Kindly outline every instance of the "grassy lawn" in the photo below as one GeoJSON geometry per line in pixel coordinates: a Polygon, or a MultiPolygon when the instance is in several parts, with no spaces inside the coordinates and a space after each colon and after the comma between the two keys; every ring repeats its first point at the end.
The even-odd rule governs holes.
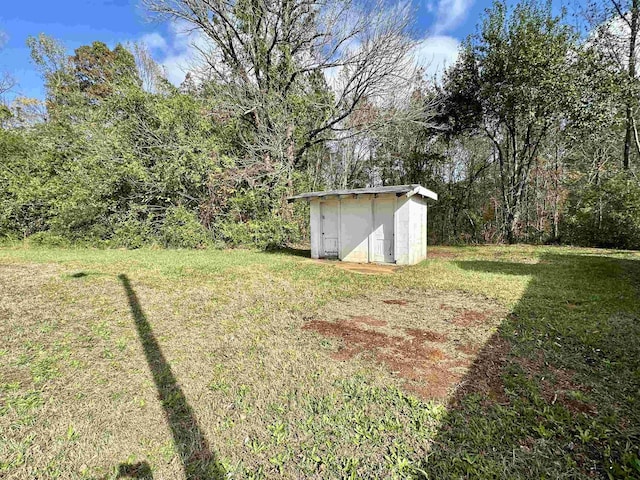
{"type": "Polygon", "coordinates": [[[308,259],[299,252],[117,250],[0,248],[0,478],[17,478],[165,478],[640,478],[640,253],[603,250],[514,246],[502,247],[431,248],[429,260],[415,266],[365,275],[308,259]]]}

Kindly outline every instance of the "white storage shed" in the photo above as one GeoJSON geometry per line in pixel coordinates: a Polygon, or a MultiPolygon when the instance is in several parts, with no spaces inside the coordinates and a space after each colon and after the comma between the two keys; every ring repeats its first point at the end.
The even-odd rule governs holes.
{"type": "Polygon", "coordinates": [[[289,197],[289,201],[305,199],[310,203],[310,219],[311,253],[312,258],[337,258],[344,261],[357,262],[395,263],[401,265],[415,264],[425,259],[427,252],[427,199],[437,200],[437,194],[416,184],[318,192],[311,192],[289,197]]]}

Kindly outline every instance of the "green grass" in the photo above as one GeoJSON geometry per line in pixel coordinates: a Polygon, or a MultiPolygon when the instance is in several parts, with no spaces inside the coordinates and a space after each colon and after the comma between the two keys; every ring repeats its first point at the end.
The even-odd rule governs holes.
{"type": "Polygon", "coordinates": [[[431,478],[640,478],[640,255],[634,252],[548,247],[500,247],[432,248],[430,260],[389,275],[361,275],[311,261],[294,252],[60,249],[9,247],[0,250],[0,478],[431,478]],[[464,370],[446,398],[417,397],[411,386],[422,381],[429,388],[429,374],[413,379],[390,368],[383,346],[365,350],[343,361],[334,360],[343,340],[301,328],[314,318],[336,325],[351,312],[385,321],[385,327],[361,327],[352,331],[413,346],[400,332],[409,327],[435,330],[451,338],[448,344],[429,344],[444,351],[460,338],[476,342],[476,352],[465,356],[464,370]],[[453,313],[481,309],[494,312],[490,325],[452,326],[453,313]],[[382,305],[387,298],[408,298],[407,307],[382,305]]]}

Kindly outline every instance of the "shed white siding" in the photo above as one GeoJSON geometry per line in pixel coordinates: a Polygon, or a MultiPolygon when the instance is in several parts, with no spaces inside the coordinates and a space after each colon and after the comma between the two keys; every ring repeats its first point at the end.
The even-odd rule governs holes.
{"type": "Polygon", "coordinates": [[[392,194],[372,198],[372,206],[373,212],[372,216],[373,222],[373,227],[370,239],[370,250],[369,261],[384,263],[390,263],[395,261],[395,215],[396,197],[392,194]]]}
{"type": "Polygon", "coordinates": [[[427,202],[424,192],[428,192],[431,198],[438,198],[435,194],[419,186],[382,187],[402,190],[388,193],[383,191],[357,193],[327,192],[322,195],[316,194],[306,194],[310,205],[310,219],[311,253],[312,258],[338,258],[345,261],[356,262],[390,262],[402,265],[415,264],[425,259],[427,252],[427,202]]]}
{"type": "Polygon", "coordinates": [[[395,217],[395,229],[396,233],[395,238],[395,263],[400,264],[409,264],[409,230],[410,222],[409,199],[403,196],[397,198],[396,202],[395,217]]]}
{"type": "Polygon", "coordinates": [[[321,233],[320,212],[320,201],[316,199],[310,202],[310,233],[311,255],[312,258],[317,259],[320,257],[320,237],[321,233]]]}
{"type": "Polygon", "coordinates": [[[424,198],[413,196],[408,199],[409,207],[409,216],[411,220],[409,227],[409,255],[408,264],[414,264],[426,259],[427,249],[427,205],[424,198]]]}
{"type": "Polygon", "coordinates": [[[340,226],[340,259],[345,261],[358,262],[369,262],[369,245],[372,226],[371,202],[369,198],[358,198],[354,199],[340,199],[341,208],[340,211],[341,215],[340,226]]]}

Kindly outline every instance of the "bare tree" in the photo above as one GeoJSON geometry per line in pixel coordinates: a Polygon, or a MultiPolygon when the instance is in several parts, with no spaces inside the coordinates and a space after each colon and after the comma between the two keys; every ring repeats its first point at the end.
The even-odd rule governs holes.
{"type": "Polygon", "coordinates": [[[622,22],[627,35],[625,40],[626,46],[626,68],[628,87],[625,93],[625,133],[623,163],[623,168],[628,171],[630,164],[630,157],[632,137],[634,129],[633,109],[634,99],[633,87],[636,81],[636,61],[637,57],[636,46],[640,29],[640,0],[632,0],[629,2],[624,2],[620,0],[610,0],[612,4],[618,19],[622,22]]]}
{"type": "MultiPolygon", "coordinates": [[[[17,82],[9,73],[4,72],[0,74],[0,101],[5,96],[3,95],[10,91],[16,86],[17,82]]],[[[0,49],[2,49],[6,41],[7,35],[2,31],[0,31],[0,49]]]]}
{"type": "MultiPolygon", "coordinates": [[[[8,73],[4,72],[0,72],[0,127],[3,127],[7,120],[11,117],[11,113],[8,107],[6,97],[5,99],[5,94],[11,91],[17,84],[16,80],[8,73]]],[[[6,39],[6,34],[0,30],[0,50],[3,46],[6,39]]]]}
{"type": "Polygon", "coordinates": [[[7,110],[11,115],[4,121],[2,126],[6,128],[27,128],[44,122],[47,117],[46,110],[44,102],[35,98],[31,98],[22,96],[16,96],[7,106],[7,110]]]}
{"type": "Polygon", "coordinates": [[[587,11],[588,20],[594,27],[594,33],[591,41],[600,51],[611,65],[615,66],[622,78],[621,86],[624,109],[624,131],[623,168],[627,171],[630,167],[630,160],[633,142],[640,155],[640,140],[638,136],[634,115],[637,108],[638,84],[636,68],[638,57],[637,47],[640,30],[640,0],[609,0],[603,4],[597,3],[592,4],[587,11]]]}
{"type": "Polygon", "coordinates": [[[132,53],[135,59],[136,68],[141,81],[143,89],[148,92],[155,93],[159,91],[166,80],[165,74],[159,64],[153,58],[147,45],[141,42],[134,42],[134,43],[126,45],[128,50],[132,53]]]}
{"type": "Polygon", "coordinates": [[[365,131],[364,125],[353,120],[354,114],[365,100],[382,107],[392,96],[397,97],[413,79],[413,64],[410,53],[414,43],[407,34],[411,17],[408,5],[395,6],[391,12],[382,0],[355,1],[351,0],[143,0],[150,10],[171,20],[182,22],[207,41],[196,44],[204,60],[207,76],[220,86],[220,109],[245,122],[242,142],[248,153],[247,164],[259,162],[269,165],[289,182],[294,169],[305,153],[315,145],[337,136],[346,139],[365,131]]]}
{"type": "Polygon", "coordinates": [[[0,96],[1,96],[13,89],[16,85],[16,81],[12,76],[7,73],[5,73],[0,76],[0,96]]]}

